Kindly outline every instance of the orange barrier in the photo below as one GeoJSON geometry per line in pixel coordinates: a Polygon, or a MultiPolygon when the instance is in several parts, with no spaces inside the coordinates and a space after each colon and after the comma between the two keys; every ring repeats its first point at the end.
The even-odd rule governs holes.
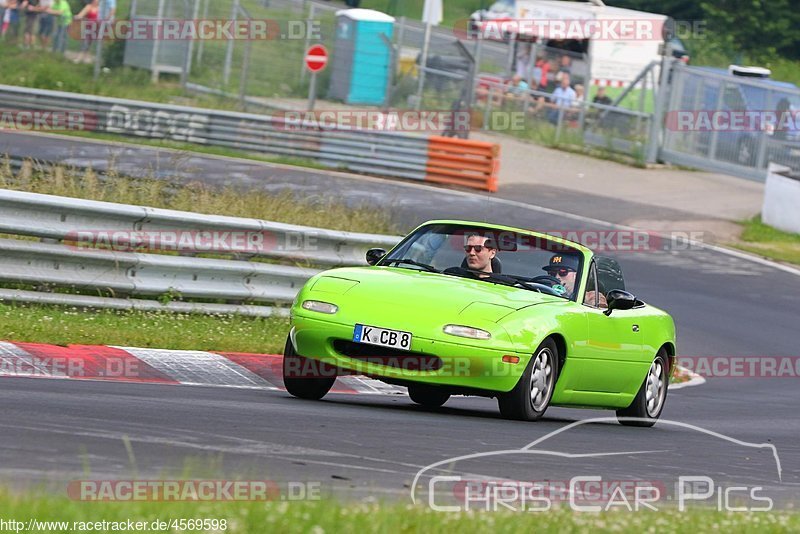
{"type": "Polygon", "coordinates": [[[499,170],[499,145],[487,142],[446,137],[432,136],[429,140],[425,181],[436,183],[462,186],[496,192],[497,188],[497,177],[499,170]]]}

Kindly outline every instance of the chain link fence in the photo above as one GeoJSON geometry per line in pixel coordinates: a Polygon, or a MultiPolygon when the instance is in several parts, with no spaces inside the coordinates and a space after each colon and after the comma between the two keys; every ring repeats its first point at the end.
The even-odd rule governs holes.
{"type": "Polygon", "coordinates": [[[763,179],[768,163],[773,162],[788,166],[796,171],[800,170],[800,125],[797,120],[800,116],[800,89],[788,83],[732,76],[718,69],[677,67],[673,74],[669,106],[665,115],[664,136],[661,155],[666,161],[755,178],[763,179]]]}

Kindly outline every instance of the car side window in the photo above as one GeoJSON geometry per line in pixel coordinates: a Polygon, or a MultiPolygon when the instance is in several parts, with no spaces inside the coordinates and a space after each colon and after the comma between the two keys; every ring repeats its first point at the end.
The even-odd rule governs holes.
{"type": "Polygon", "coordinates": [[[625,284],[622,270],[618,262],[612,258],[601,256],[597,256],[595,260],[597,272],[597,286],[599,291],[603,296],[607,295],[609,291],[616,289],[625,290],[625,284]]]}

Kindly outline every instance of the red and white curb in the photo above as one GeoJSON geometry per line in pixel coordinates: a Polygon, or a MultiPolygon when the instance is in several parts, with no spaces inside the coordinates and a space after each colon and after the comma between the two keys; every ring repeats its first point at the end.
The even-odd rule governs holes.
{"type": "Polygon", "coordinates": [[[675,390],[689,387],[703,385],[706,381],[706,379],[700,375],[689,369],[681,366],[677,366],[677,371],[683,374],[690,379],[682,382],[672,383],[668,386],[670,390],[675,390]]]}
{"type": "MultiPolygon", "coordinates": [[[[213,352],[89,345],[72,345],[64,346],[33,343],[0,341],[0,376],[53,378],[192,385],[278,390],[285,390],[282,378],[282,355],[226,352],[213,352]]],[[[406,389],[362,376],[339,376],[330,393],[399,395],[406,393],[406,389]]],[[[689,381],[669,384],[672,390],[703,384],[706,379],[687,369],[679,368],[681,372],[688,374],[689,381]]]]}
{"type": "MultiPolygon", "coordinates": [[[[0,341],[0,376],[52,378],[191,385],[278,390],[285,390],[282,378],[282,355],[156,349],[109,346],[81,345],[62,346],[34,343],[0,341]]],[[[398,395],[406,393],[406,389],[361,376],[342,376],[337,378],[330,393],[398,395]]]]}

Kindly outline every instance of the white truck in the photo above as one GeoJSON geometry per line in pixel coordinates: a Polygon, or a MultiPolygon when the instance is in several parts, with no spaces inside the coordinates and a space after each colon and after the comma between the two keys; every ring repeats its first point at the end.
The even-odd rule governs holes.
{"type": "Polygon", "coordinates": [[[516,0],[514,21],[509,23],[509,29],[521,37],[535,38],[538,43],[577,41],[582,43],[588,59],[586,84],[592,86],[623,87],[629,85],[651,62],[660,60],[665,37],[669,37],[674,56],[688,58],[685,49],[678,39],[673,38],[667,29],[674,29],[673,21],[668,16],[603,5],[602,1],[586,2],[576,2],[553,0],[516,0]]]}

